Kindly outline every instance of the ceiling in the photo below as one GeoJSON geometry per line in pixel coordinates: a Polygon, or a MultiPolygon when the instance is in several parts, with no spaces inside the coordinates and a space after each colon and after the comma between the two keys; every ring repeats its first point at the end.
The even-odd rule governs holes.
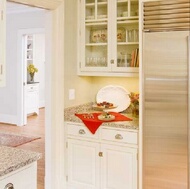
{"type": "Polygon", "coordinates": [[[16,13],[26,12],[41,11],[45,9],[42,9],[34,7],[31,7],[29,6],[16,3],[10,2],[7,1],[7,6],[6,4],[7,11],[6,9],[7,14],[16,13]]]}

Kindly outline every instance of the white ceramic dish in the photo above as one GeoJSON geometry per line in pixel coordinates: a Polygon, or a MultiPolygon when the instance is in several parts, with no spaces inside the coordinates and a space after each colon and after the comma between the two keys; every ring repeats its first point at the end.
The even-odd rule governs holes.
{"type": "Polygon", "coordinates": [[[113,103],[116,108],[108,110],[108,111],[117,112],[121,112],[128,108],[130,104],[129,92],[124,88],[120,86],[114,85],[109,85],[104,87],[99,90],[96,96],[96,100],[98,104],[99,103],[105,101],[112,103],[113,103]]]}
{"type": "Polygon", "coordinates": [[[115,116],[113,115],[109,115],[109,117],[105,117],[105,116],[101,114],[101,115],[98,116],[98,119],[102,121],[111,121],[115,119],[115,116]]]}

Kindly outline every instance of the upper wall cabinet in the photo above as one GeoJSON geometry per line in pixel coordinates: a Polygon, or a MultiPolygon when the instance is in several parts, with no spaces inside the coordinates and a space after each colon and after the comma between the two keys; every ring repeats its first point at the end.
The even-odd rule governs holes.
{"type": "Polygon", "coordinates": [[[130,77],[138,76],[139,67],[138,48],[139,44],[138,35],[139,34],[138,27],[138,0],[111,0],[113,1],[105,0],[79,0],[79,44],[78,48],[79,56],[78,73],[79,75],[98,76],[132,76],[130,77]]]}
{"type": "Polygon", "coordinates": [[[1,0],[0,3],[0,87],[4,87],[5,85],[5,51],[6,53],[5,49],[6,47],[5,48],[6,41],[5,43],[6,38],[5,31],[5,23],[6,25],[5,21],[6,21],[5,19],[6,15],[5,11],[6,2],[5,0],[1,0]]]}

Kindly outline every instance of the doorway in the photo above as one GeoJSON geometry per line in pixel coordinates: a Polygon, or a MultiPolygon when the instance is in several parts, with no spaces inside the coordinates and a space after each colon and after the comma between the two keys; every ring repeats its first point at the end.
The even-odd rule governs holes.
{"type": "Polygon", "coordinates": [[[27,73],[27,65],[31,63],[37,64],[39,72],[35,76],[36,81],[40,83],[39,86],[39,97],[40,107],[44,106],[44,102],[42,102],[42,96],[44,96],[45,90],[44,78],[45,70],[44,66],[45,66],[45,58],[41,55],[45,56],[45,46],[41,40],[45,40],[45,23],[47,11],[43,9],[31,7],[11,2],[7,2],[7,17],[6,21],[7,25],[7,52],[11,53],[7,57],[7,70],[15,70],[12,74],[11,72],[10,80],[16,83],[11,83],[10,87],[12,91],[17,91],[15,96],[12,92],[9,97],[12,101],[7,104],[16,115],[15,120],[16,125],[21,126],[26,125],[27,121],[27,102],[26,104],[27,98],[26,97],[29,77],[27,73]],[[35,40],[32,41],[34,48],[31,45],[27,51],[26,36],[33,36],[35,40]],[[27,59],[27,52],[29,57],[27,59]],[[42,58],[40,61],[38,57],[42,58]],[[39,63],[41,60],[41,64],[39,63]]]}
{"type": "MultiPolygon", "coordinates": [[[[34,63],[30,60],[35,60],[35,64],[38,68],[38,73],[42,74],[36,74],[35,81],[41,84],[43,83],[44,87],[42,89],[45,96],[45,69],[45,63],[44,59],[45,53],[44,51],[39,58],[38,54],[45,50],[45,28],[44,24],[45,16],[42,20],[41,16],[46,14],[42,9],[43,14],[38,11],[31,11],[33,10],[26,11],[27,7],[15,4],[17,5],[14,9],[12,5],[11,12],[7,11],[7,52],[9,53],[7,57],[7,70],[9,78],[11,78],[5,90],[9,89],[8,93],[13,96],[16,105],[14,106],[17,118],[16,123],[17,126],[24,126],[27,122],[27,116],[26,105],[25,101],[27,101],[26,95],[27,87],[27,46],[25,40],[27,36],[33,36],[33,42],[37,44],[35,49],[30,46],[28,49],[31,54],[31,49],[35,51],[32,59],[29,55],[28,57],[29,63],[34,63]],[[18,12],[15,12],[15,9],[18,9],[18,12]],[[22,11],[18,6],[22,7],[22,11]],[[40,16],[41,20],[37,20],[40,16]],[[36,62],[41,61],[41,64],[36,62]],[[12,92],[10,94],[10,87],[12,92]],[[29,23],[26,21],[29,20],[29,23]]],[[[40,139],[30,143],[25,146],[19,146],[21,148],[38,152],[43,154],[41,159],[38,162],[38,171],[40,174],[38,181],[38,185],[44,187],[45,173],[45,155],[44,151],[45,147],[45,120],[45,111],[39,111],[40,116],[29,116],[27,127],[14,127],[14,132],[20,133],[28,135],[33,135],[41,137],[40,139]]],[[[43,107],[45,103],[44,101],[40,103],[40,107],[43,107]]],[[[3,128],[6,130],[12,128],[7,126],[3,128]]],[[[39,100],[40,98],[40,90],[39,92],[39,100]]],[[[35,46],[33,43],[33,47],[35,46]]]]}
{"type": "Polygon", "coordinates": [[[27,124],[27,116],[35,114],[39,115],[39,108],[45,108],[45,30],[44,28],[40,28],[34,29],[35,28],[31,28],[29,29],[19,30],[18,35],[18,49],[20,54],[18,62],[22,62],[23,72],[23,81],[20,82],[24,84],[22,85],[21,86],[21,90],[23,94],[24,95],[20,95],[20,102],[22,103],[21,106],[18,116],[19,120],[19,126],[22,126],[27,124]],[[28,70],[28,66],[30,65],[34,65],[37,70],[37,72],[35,73],[33,82],[30,81],[30,76],[28,70]]]}
{"type": "MultiPolygon", "coordinates": [[[[64,188],[63,183],[67,182],[63,176],[64,174],[64,162],[65,164],[64,153],[65,151],[63,147],[64,139],[64,121],[63,117],[64,101],[63,103],[64,95],[64,88],[59,86],[64,86],[64,48],[64,5],[64,1],[54,0],[49,0],[44,2],[40,1],[26,0],[28,1],[20,0],[14,0],[14,2],[24,3],[30,5],[45,8],[51,10],[46,13],[46,22],[45,24],[47,29],[46,36],[48,39],[46,46],[46,73],[49,73],[46,79],[46,120],[45,131],[46,129],[45,144],[46,148],[45,150],[46,168],[45,181],[46,185],[45,189],[58,188],[64,188]]],[[[19,72],[17,77],[20,77],[19,72]]]]}

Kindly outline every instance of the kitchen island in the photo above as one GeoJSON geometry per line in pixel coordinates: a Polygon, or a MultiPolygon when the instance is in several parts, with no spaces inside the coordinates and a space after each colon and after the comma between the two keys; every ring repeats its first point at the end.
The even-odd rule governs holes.
{"type": "Polygon", "coordinates": [[[137,189],[137,185],[138,179],[137,180],[138,160],[138,118],[135,118],[123,111],[122,114],[133,119],[131,121],[103,122],[94,134],[88,129],[81,119],[80,119],[74,114],[85,114],[83,113],[91,114],[97,112],[101,113],[93,108],[93,103],[87,103],[79,106],[67,108],[65,110],[65,120],[66,142],[67,154],[66,152],[67,166],[68,164],[66,177],[67,183],[67,189],[81,189],[79,188],[99,189],[120,188],[137,189]]]}
{"type": "Polygon", "coordinates": [[[11,147],[1,146],[0,147],[0,188],[5,189],[13,188],[26,189],[24,188],[31,189],[37,189],[37,160],[41,159],[41,154],[39,153],[24,150],[11,147]]]}

